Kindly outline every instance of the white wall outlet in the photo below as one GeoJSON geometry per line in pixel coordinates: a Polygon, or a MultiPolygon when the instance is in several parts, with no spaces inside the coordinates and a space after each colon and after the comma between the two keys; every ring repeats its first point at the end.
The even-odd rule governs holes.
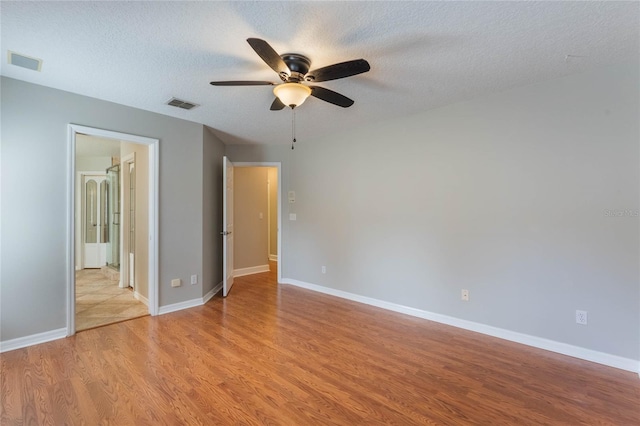
{"type": "Polygon", "coordinates": [[[321,272],[324,274],[326,274],[326,266],[322,266],[321,268],[321,272]]]}
{"type": "Polygon", "coordinates": [[[190,281],[192,285],[193,285],[197,284],[198,280],[198,277],[196,273],[195,275],[191,275],[191,281],[190,281]]]}
{"type": "Polygon", "coordinates": [[[461,300],[465,301],[469,301],[469,290],[465,289],[462,289],[461,292],[461,300]]]}
{"type": "Polygon", "coordinates": [[[576,310],[576,323],[579,324],[583,325],[587,325],[588,319],[588,315],[587,311],[580,310],[576,310]]]}
{"type": "Polygon", "coordinates": [[[171,282],[171,287],[179,287],[183,284],[181,284],[181,279],[172,279],[171,282]]]}
{"type": "Polygon", "coordinates": [[[289,220],[291,221],[295,221],[297,220],[297,216],[296,213],[290,213],[289,216],[289,220]]]}

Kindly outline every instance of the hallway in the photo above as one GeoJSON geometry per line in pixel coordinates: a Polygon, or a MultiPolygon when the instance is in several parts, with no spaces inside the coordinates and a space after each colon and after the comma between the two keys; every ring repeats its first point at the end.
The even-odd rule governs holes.
{"type": "Polygon", "coordinates": [[[140,301],[134,298],[133,291],[129,288],[118,288],[118,281],[107,279],[100,269],[85,269],[76,272],[76,332],[143,316],[148,315],[148,307],[140,301]]]}

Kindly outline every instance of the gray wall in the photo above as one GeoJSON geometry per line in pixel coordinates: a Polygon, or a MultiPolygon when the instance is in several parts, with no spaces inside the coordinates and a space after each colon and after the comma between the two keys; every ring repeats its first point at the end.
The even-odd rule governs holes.
{"type": "Polygon", "coordinates": [[[285,277],[633,359],[640,359],[639,200],[639,81],[637,64],[614,67],[521,88],[328,137],[298,137],[296,149],[231,146],[226,150],[232,161],[283,161],[284,191],[296,190],[296,203],[289,206],[283,196],[283,240],[285,277]],[[589,311],[589,326],[575,324],[575,309],[589,311]],[[460,290],[470,289],[470,302],[460,301],[460,290]],[[295,222],[285,220],[294,208],[298,218],[295,222]],[[327,274],[321,274],[321,265],[327,265],[327,274]]]}
{"type": "Polygon", "coordinates": [[[204,296],[222,281],[222,238],[220,234],[222,230],[222,159],[224,155],[225,146],[215,135],[210,128],[204,126],[203,157],[203,224],[202,228],[203,260],[202,290],[204,296]]]}
{"type": "MultiPolygon", "coordinates": [[[[267,147],[229,146],[225,151],[232,161],[282,162],[283,191],[296,190],[296,203],[290,206],[283,195],[283,276],[634,359],[640,359],[640,296],[638,263],[639,155],[638,67],[632,66],[611,68],[521,88],[326,138],[300,137],[295,152],[284,146],[267,147]],[[573,322],[575,309],[589,310],[589,326],[578,326],[573,322]],[[460,288],[470,289],[471,302],[460,302],[460,288]],[[292,211],[299,215],[296,222],[285,220],[292,211]],[[320,274],[320,265],[327,265],[327,274],[320,274]]],[[[160,138],[160,304],[165,305],[202,296],[209,284],[171,289],[168,281],[198,273],[204,281],[203,254],[219,263],[219,243],[202,232],[220,226],[215,199],[221,199],[221,172],[214,167],[223,147],[201,125],[2,77],[2,268],[0,279],[2,341],[65,327],[67,123],[73,123],[160,138]],[[23,167],[24,158],[29,158],[30,168],[23,167]]],[[[221,273],[212,268],[206,273],[216,282],[221,273]]]]}
{"type": "Polygon", "coordinates": [[[188,286],[190,274],[202,276],[203,230],[203,125],[2,77],[1,81],[2,191],[2,250],[0,284],[1,298],[0,329],[2,341],[66,327],[66,247],[67,171],[69,167],[67,149],[67,124],[72,123],[160,139],[160,171],[159,300],[161,306],[202,297],[202,286],[188,286]],[[182,278],[186,286],[170,288],[171,278],[182,278]]]}

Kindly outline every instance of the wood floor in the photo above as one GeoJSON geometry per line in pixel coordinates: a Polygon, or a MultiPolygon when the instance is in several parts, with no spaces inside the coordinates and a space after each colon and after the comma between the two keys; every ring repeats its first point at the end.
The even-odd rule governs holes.
{"type": "Polygon", "coordinates": [[[148,315],[148,307],[143,303],[135,298],[130,288],[119,288],[118,280],[108,279],[100,269],[84,269],[76,272],[76,318],[76,332],[99,326],[148,315]]]}
{"type": "Polygon", "coordinates": [[[73,337],[1,354],[2,378],[0,404],[2,425],[34,424],[41,425],[87,424],[138,425],[326,425],[427,424],[450,425],[640,425],[640,378],[631,373],[524,346],[285,285],[276,286],[273,272],[238,278],[228,298],[216,297],[204,306],[155,317],[148,316],[82,332],[73,337]]]}

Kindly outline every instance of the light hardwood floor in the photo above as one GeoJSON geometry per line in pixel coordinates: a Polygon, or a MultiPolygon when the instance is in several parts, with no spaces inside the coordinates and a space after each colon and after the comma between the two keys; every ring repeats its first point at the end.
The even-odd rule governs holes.
{"type": "Polygon", "coordinates": [[[276,286],[273,272],[238,278],[228,298],[215,297],[204,306],[155,317],[144,317],[82,332],[73,337],[1,354],[2,381],[0,403],[2,425],[35,424],[190,425],[205,424],[333,425],[422,424],[455,425],[640,425],[640,381],[637,375],[596,364],[285,285],[276,286]]]}
{"type": "Polygon", "coordinates": [[[148,307],[143,303],[135,298],[130,288],[119,288],[117,280],[108,279],[100,269],[85,269],[76,272],[76,332],[104,325],[148,315],[148,307]]]}

